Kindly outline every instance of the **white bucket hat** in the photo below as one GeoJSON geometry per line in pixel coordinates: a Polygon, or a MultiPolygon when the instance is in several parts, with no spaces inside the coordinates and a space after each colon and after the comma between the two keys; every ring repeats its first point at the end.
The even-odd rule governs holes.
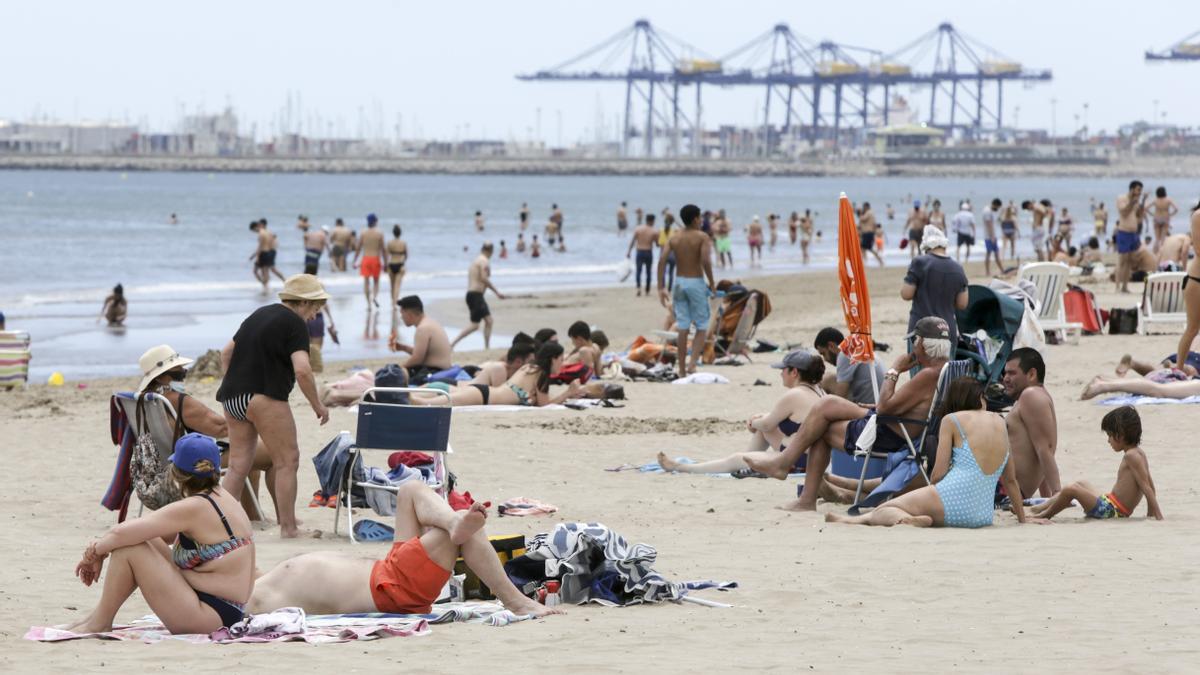
{"type": "Polygon", "coordinates": [[[143,392],[153,380],[167,371],[192,364],[193,360],[179,355],[171,346],[163,344],[149,349],[139,359],[139,366],[143,375],[137,391],[143,392]]]}
{"type": "Polygon", "coordinates": [[[943,231],[933,225],[926,225],[923,229],[922,241],[920,245],[922,252],[928,251],[937,248],[944,248],[948,247],[949,242],[943,231]]]}

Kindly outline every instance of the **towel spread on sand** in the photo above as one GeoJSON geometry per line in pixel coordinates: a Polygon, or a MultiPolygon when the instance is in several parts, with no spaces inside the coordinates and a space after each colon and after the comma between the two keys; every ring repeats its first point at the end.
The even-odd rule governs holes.
{"type": "Polygon", "coordinates": [[[697,384],[728,384],[731,382],[725,377],[716,373],[698,372],[682,378],[673,380],[672,384],[680,385],[697,384]]]}
{"type": "MultiPolygon", "coordinates": [[[[662,466],[655,460],[639,465],[627,463],[618,466],[604,469],[605,471],[612,472],[618,472],[635,470],[642,473],[666,473],[662,466]]],[[[717,473],[695,474],[696,475],[705,475],[713,477],[729,478],[733,475],[729,472],[717,473]]],[[[695,464],[695,461],[685,456],[675,457],[675,461],[681,464],[695,464]]],[[[800,477],[804,476],[804,472],[791,472],[788,477],[800,477]]]]}
{"type": "Polygon", "coordinates": [[[1159,405],[1182,404],[1195,404],[1200,403],[1200,396],[1194,396],[1181,399],[1167,398],[1161,398],[1128,394],[1096,401],[1098,405],[1114,406],[1135,405],[1159,405]]]}
{"type": "Polygon", "coordinates": [[[114,627],[112,631],[101,633],[75,633],[51,627],[31,627],[23,637],[30,641],[55,642],[88,638],[154,643],[171,640],[197,644],[220,643],[251,643],[301,641],[311,644],[319,644],[426,635],[430,633],[430,625],[457,622],[480,623],[491,626],[502,626],[533,618],[529,615],[517,615],[495,603],[470,602],[438,604],[429,614],[416,615],[373,613],[331,615],[310,615],[305,618],[304,633],[276,635],[229,636],[226,628],[212,634],[171,634],[154,615],[148,615],[128,625],[114,627]]]}
{"type": "Polygon", "coordinates": [[[550,404],[552,405],[540,406],[502,405],[455,406],[453,409],[453,414],[471,412],[504,413],[524,412],[544,410],[567,410],[566,406],[559,404],[550,404]]]}
{"type": "Polygon", "coordinates": [[[516,497],[506,501],[498,506],[498,511],[500,516],[524,516],[547,515],[555,513],[559,510],[557,506],[526,497],[516,497]]]}
{"type": "Polygon", "coordinates": [[[303,634],[306,629],[305,611],[299,607],[286,607],[270,612],[252,615],[248,615],[242,620],[229,627],[226,631],[229,637],[272,636],[278,636],[303,634]]]}

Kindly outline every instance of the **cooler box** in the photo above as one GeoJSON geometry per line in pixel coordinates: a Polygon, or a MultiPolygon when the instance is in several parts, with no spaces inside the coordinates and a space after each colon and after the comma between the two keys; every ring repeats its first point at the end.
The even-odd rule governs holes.
{"type": "MultiPolygon", "coordinates": [[[[519,535],[489,535],[489,540],[497,554],[502,566],[514,558],[526,553],[525,536],[519,535]]],[[[491,600],[495,597],[487,586],[480,581],[473,571],[469,570],[461,557],[456,562],[453,575],[466,575],[462,585],[465,597],[469,599],[491,600]]]]}

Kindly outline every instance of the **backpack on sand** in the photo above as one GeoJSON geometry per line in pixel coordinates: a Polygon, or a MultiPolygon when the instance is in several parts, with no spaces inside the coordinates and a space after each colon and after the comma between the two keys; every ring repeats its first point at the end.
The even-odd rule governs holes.
{"type": "MultiPolygon", "coordinates": [[[[145,419],[144,410],[144,402],[145,394],[141,394],[137,399],[134,431],[136,435],[129,469],[131,481],[140,502],[149,510],[157,510],[182,498],[178,485],[170,476],[168,459],[159,453],[145,419]]],[[[177,415],[172,444],[180,438],[183,432],[182,413],[182,406],[185,395],[181,394],[179,402],[180,410],[177,415]]]]}

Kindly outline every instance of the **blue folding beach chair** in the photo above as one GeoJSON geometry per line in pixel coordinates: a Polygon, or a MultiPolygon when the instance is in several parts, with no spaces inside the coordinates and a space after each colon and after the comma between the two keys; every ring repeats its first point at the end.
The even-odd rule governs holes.
{"type": "Polygon", "coordinates": [[[940,420],[938,414],[949,384],[957,378],[973,376],[975,371],[974,361],[969,360],[948,361],[942,368],[926,420],[919,420],[881,415],[877,416],[877,423],[897,422],[907,444],[907,449],[891,452],[864,451],[855,447],[854,456],[863,458],[863,468],[853,504],[848,511],[852,515],[856,515],[864,508],[874,508],[901,490],[920,472],[927,484],[932,484],[925,467],[928,455],[926,444],[931,440],[936,443],[936,435],[940,420]],[[877,487],[864,497],[862,493],[870,458],[884,460],[883,480],[877,487]],[[915,443],[904,424],[921,424],[922,429],[915,443]]]}
{"type": "Polygon", "coordinates": [[[349,461],[342,476],[335,513],[334,533],[338,534],[341,513],[344,507],[347,515],[347,529],[350,540],[356,543],[353,510],[348,500],[353,489],[398,491],[398,487],[386,486],[354,479],[356,466],[362,465],[364,453],[372,451],[412,451],[430,453],[434,458],[434,474],[436,483],[431,486],[443,497],[448,497],[449,491],[447,462],[445,456],[452,453],[449,437],[452,410],[448,394],[437,389],[399,387],[373,387],[364,392],[358,404],[357,427],[353,445],[348,449],[349,461]],[[438,395],[445,398],[445,406],[418,406],[407,403],[407,396],[417,392],[438,395]]]}

